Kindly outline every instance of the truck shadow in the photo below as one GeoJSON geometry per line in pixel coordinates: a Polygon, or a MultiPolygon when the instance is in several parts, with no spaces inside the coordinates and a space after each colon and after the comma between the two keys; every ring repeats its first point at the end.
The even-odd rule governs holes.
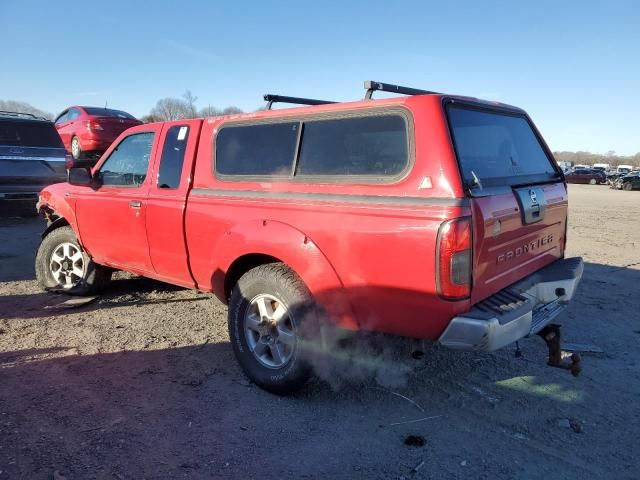
{"type": "Polygon", "coordinates": [[[68,314],[74,312],[89,312],[101,309],[120,308],[133,305],[139,306],[200,301],[209,298],[201,294],[185,298],[163,298],[170,295],[187,289],[146,278],[117,273],[118,278],[114,279],[104,292],[93,301],[88,297],[86,303],[82,303],[83,297],[72,296],[61,292],[48,292],[42,291],[30,294],[19,294],[0,296],[0,319],[4,318],[15,319],[41,318],[68,314]]]}

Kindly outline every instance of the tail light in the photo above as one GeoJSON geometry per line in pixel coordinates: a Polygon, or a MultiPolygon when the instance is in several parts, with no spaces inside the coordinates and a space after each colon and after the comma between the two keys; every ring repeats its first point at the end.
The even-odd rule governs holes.
{"type": "Polygon", "coordinates": [[[94,120],[85,122],[87,129],[96,131],[100,131],[104,129],[103,128],[97,121],[92,121],[94,120]]]}
{"type": "Polygon", "coordinates": [[[471,292],[472,266],[472,230],[470,217],[465,217],[444,222],[440,227],[438,234],[437,247],[438,262],[437,267],[437,288],[440,295],[445,298],[454,300],[468,298],[471,292]]]}

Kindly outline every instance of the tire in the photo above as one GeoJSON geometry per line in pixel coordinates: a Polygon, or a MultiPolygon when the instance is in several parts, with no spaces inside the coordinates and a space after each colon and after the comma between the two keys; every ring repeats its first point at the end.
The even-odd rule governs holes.
{"type": "Polygon", "coordinates": [[[595,185],[597,184],[597,180],[595,179],[591,179],[589,182],[590,185],[595,185]]]}
{"type": "Polygon", "coordinates": [[[302,326],[307,330],[309,325],[315,322],[313,300],[306,286],[296,274],[282,263],[272,263],[256,267],[244,274],[233,288],[229,303],[228,316],[229,333],[235,356],[247,377],[256,384],[267,391],[280,395],[290,394],[302,388],[311,375],[311,370],[307,362],[303,359],[302,350],[303,339],[302,326]]]}
{"type": "Polygon", "coordinates": [[[35,269],[37,281],[43,289],[62,292],[74,295],[89,295],[97,292],[106,286],[110,281],[112,272],[109,268],[96,264],[80,246],[74,233],[70,226],[63,226],[52,231],[44,237],[38,249],[35,262],[35,269]]]}
{"type": "Polygon", "coordinates": [[[71,141],[71,153],[74,160],[79,160],[84,157],[83,156],[83,152],[79,139],[75,136],[74,136],[71,141]]]}
{"type": "Polygon", "coordinates": [[[629,182],[623,184],[623,188],[625,191],[629,191],[633,190],[633,185],[629,182]]]}

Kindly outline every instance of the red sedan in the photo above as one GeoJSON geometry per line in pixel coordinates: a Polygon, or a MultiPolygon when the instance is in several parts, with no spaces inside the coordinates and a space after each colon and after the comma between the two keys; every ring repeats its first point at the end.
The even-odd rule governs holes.
{"type": "Polygon", "coordinates": [[[66,149],[70,152],[75,160],[85,157],[103,153],[118,136],[125,130],[133,126],[143,123],[125,111],[99,107],[73,106],[63,111],[55,120],[55,126],[61,138],[66,149]]]}

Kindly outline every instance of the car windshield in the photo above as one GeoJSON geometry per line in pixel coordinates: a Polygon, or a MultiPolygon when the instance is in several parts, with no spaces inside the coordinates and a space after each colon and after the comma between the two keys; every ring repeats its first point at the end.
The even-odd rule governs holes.
{"type": "Polygon", "coordinates": [[[46,122],[23,120],[5,120],[0,122],[0,145],[9,146],[37,147],[58,148],[63,148],[61,140],[52,123],[46,122]]]}
{"type": "Polygon", "coordinates": [[[554,167],[528,121],[524,115],[505,113],[451,104],[447,109],[448,116],[456,151],[464,180],[470,190],[493,186],[510,186],[535,181],[545,181],[559,178],[559,173],[554,167]]]}
{"type": "Polygon", "coordinates": [[[118,110],[96,107],[83,107],[86,113],[92,116],[109,117],[114,117],[118,118],[135,120],[135,117],[126,112],[118,110]]]}

